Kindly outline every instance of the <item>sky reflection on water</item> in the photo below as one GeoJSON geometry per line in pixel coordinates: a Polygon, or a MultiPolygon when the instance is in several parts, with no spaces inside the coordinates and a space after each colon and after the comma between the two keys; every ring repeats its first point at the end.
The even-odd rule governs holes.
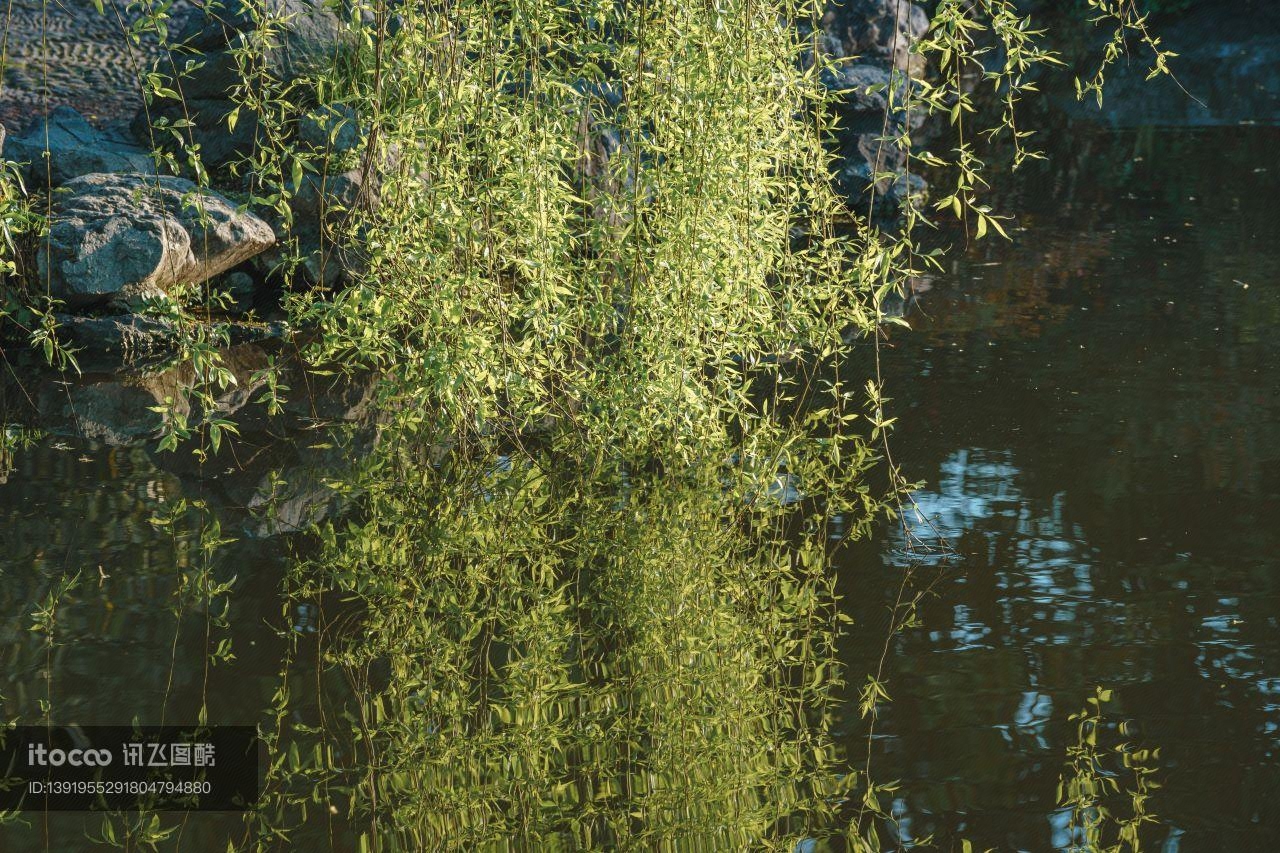
{"type": "Polygon", "coordinates": [[[1273,850],[1280,844],[1280,768],[1275,761],[1280,729],[1280,380],[1280,226],[1273,212],[1275,128],[1105,132],[1074,126],[1048,164],[1010,183],[1005,207],[1027,211],[1014,244],[981,244],[932,285],[911,317],[916,330],[893,341],[887,377],[901,421],[895,456],[910,476],[927,480],[905,529],[927,545],[945,539],[957,556],[909,555],[903,531],[887,531],[879,560],[884,566],[940,565],[943,578],[922,610],[923,625],[894,641],[887,709],[876,755],[882,775],[901,778],[915,830],[1005,850],[1070,849],[1073,842],[1055,794],[1066,748],[1076,735],[1067,720],[1099,684],[1116,690],[1104,723],[1131,731],[1140,746],[1162,749],[1152,807],[1162,823],[1146,836],[1164,851],[1273,850]]]}

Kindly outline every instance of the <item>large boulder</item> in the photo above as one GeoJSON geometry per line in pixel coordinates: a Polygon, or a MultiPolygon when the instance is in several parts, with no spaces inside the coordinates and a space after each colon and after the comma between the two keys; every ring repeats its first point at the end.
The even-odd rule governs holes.
{"type": "MultiPolygon", "coordinates": [[[[258,121],[246,110],[240,110],[234,131],[227,121],[237,105],[233,96],[243,77],[235,50],[254,34],[261,21],[245,0],[211,0],[201,8],[192,11],[178,34],[177,42],[192,53],[192,67],[169,87],[181,93],[183,99],[159,98],[136,114],[131,129],[136,137],[170,144],[169,133],[152,133],[153,126],[191,121],[183,133],[200,146],[204,165],[218,171],[251,153],[258,136],[258,121]]],[[[266,73],[283,84],[294,84],[331,66],[353,42],[352,29],[323,0],[255,0],[254,9],[264,6],[268,17],[279,22],[270,48],[254,68],[254,74],[266,73]]],[[[166,73],[168,65],[157,69],[166,73]]]]}
{"type": "Polygon", "coordinates": [[[906,0],[827,0],[816,32],[803,22],[799,27],[806,40],[812,37],[813,51],[806,54],[806,62],[823,63],[820,82],[834,97],[829,103],[839,121],[828,145],[841,156],[833,178],[855,212],[891,217],[908,205],[919,204],[927,188],[922,178],[904,172],[905,152],[893,142],[920,127],[924,119],[924,110],[904,110],[912,80],[925,72],[922,58],[912,53],[912,48],[929,30],[928,16],[921,7],[906,0]]]}
{"type": "Polygon", "coordinates": [[[347,105],[323,105],[302,118],[298,123],[297,136],[299,141],[314,153],[337,157],[349,155],[359,150],[364,141],[364,134],[354,110],[347,105]]]}
{"type": "Polygon", "coordinates": [[[52,296],[73,309],[104,302],[165,294],[179,284],[203,281],[255,256],[273,244],[275,235],[267,223],[215,193],[200,190],[188,180],[174,177],[153,177],[137,174],[91,174],[69,181],[57,199],[49,231],[38,250],[38,273],[52,296]]]}
{"type": "Polygon", "coordinates": [[[185,103],[159,98],[149,107],[138,111],[130,128],[135,137],[148,143],[172,149],[175,142],[170,131],[161,126],[183,123],[178,131],[186,142],[199,146],[202,162],[207,169],[218,170],[245,157],[252,151],[259,136],[259,125],[255,116],[242,111],[233,129],[229,124],[228,117],[237,105],[228,100],[216,98],[188,98],[185,103]]]}
{"type": "Polygon", "coordinates": [[[179,29],[177,41],[203,53],[211,53],[239,44],[244,36],[255,31],[264,15],[281,23],[278,45],[268,58],[272,70],[279,74],[294,76],[323,68],[331,64],[346,43],[347,32],[342,20],[324,0],[255,0],[251,3],[244,0],[209,0],[203,7],[192,11],[179,29]]]}
{"type": "Polygon", "coordinates": [[[864,215],[873,215],[877,219],[895,219],[909,207],[919,210],[927,202],[928,187],[923,178],[891,162],[899,159],[896,155],[882,159],[878,169],[874,156],[848,156],[835,176],[836,186],[845,197],[850,208],[864,215]]]}
{"type": "Polygon", "coordinates": [[[23,173],[28,185],[34,187],[59,186],[79,176],[93,173],[116,172],[154,173],[154,163],[148,151],[95,129],[86,119],[73,109],[62,106],[31,122],[23,132],[8,139],[4,149],[6,159],[24,164],[23,173]]]}

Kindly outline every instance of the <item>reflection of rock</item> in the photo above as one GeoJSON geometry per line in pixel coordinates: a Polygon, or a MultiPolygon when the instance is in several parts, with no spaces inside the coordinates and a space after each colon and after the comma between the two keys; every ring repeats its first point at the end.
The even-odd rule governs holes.
{"type": "MultiPolygon", "coordinates": [[[[193,414],[181,390],[193,386],[193,371],[189,363],[173,367],[96,373],[87,370],[83,376],[54,372],[44,367],[18,371],[9,376],[0,398],[4,419],[55,433],[88,438],[114,446],[138,445],[154,437],[161,423],[159,414],[149,410],[171,398],[179,401],[175,409],[182,414],[193,414]]],[[[216,405],[222,414],[234,414],[259,392],[263,381],[253,375],[267,366],[270,353],[263,346],[248,344],[229,348],[222,353],[223,363],[237,380],[231,387],[215,392],[216,405]]],[[[130,335],[146,336],[163,334],[163,325],[139,321],[134,324],[120,322],[130,335]]]]}
{"type": "Polygon", "coordinates": [[[59,186],[77,177],[93,173],[116,172],[154,173],[154,164],[148,152],[130,143],[110,137],[94,128],[78,112],[68,107],[57,107],[46,117],[37,118],[22,133],[9,139],[5,152],[6,159],[26,164],[23,173],[29,187],[59,186]]]}
{"type": "MultiPolygon", "coordinates": [[[[193,369],[187,363],[158,371],[127,371],[67,384],[62,394],[46,401],[43,424],[67,424],[75,434],[115,446],[141,443],[154,439],[161,424],[161,416],[150,408],[164,405],[172,398],[176,412],[196,422],[201,415],[195,411],[183,390],[194,385],[193,369]]],[[[244,345],[223,350],[222,363],[237,380],[226,389],[213,389],[215,405],[219,416],[233,417],[258,394],[265,383],[256,373],[268,366],[268,352],[257,345],[244,345]]]]}
{"type": "Polygon", "coordinates": [[[38,251],[39,273],[53,297],[74,308],[112,300],[161,295],[180,284],[203,281],[256,255],[274,242],[274,234],[266,223],[251,213],[240,211],[228,200],[209,191],[199,192],[193,183],[176,177],[151,177],[135,174],[92,174],[73,179],[64,188],[69,192],[56,200],[50,232],[38,251]]]}
{"type": "Polygon", "coordinates": [[[348,481],[353,468],[371,452],[378,433],[369,407],[374,383],[369,375],[317,377],[298,370],[296,363],[290,363],[280,380],[291,387],[282,414],[269,418],[260,406],[244,406],[234,413],[241,434],[227,437],[222,450],[203,465],[188,453],[153,453],[157,465],[196,487],[222,511],[225,525],[243,534],[258,537],[292,533],[341,512],[349,505],[351,496],[335,489],[333,484],[348,481]]]}
{"type": "Polygon", "coordinates": [[[176,477],[183,487],[205,499],[219,514],[228,532],[255,537],[266,537],[305,530],[310,525],[341,513],[352,498],[333,485],[348,480],[355,466],[372,450],[376,432],[369,423],[335,424],[325,431],[282,435],[246,431],[243,435],[226,439],[235,445],[203,464],[183,448],[175,452],[158,452],[149,446],[148,453],[157,467],[176,477]]]}
{"type": "Polygon", "coordinates": [[[66,399],[65,412],[75,423],[77,433],[85,438],[102,442],[111,446],[127,446],[154,437],[161,426],[161,417],[148,409],[162,403],[165,392],[172,393],[174,388],[162,382],[151,383],[141,380],[136,382],[126,381],[111,381],[85,384],[69,388],[66,399]]]}
{"type": "MultiPolygon", "coordinates": [[[[59,340],[73,348],[80,369],[92,371],[114,371],[144,364],[175,354],[181,343],[180,331],[167,321],[138,314],[91,317],[57,314],[59,340]]],[[[228,345],[232,346],[283,338],[286,328],[282,322],[265,324],[229,323],[220,327],[226,332],[228,345]]]]}
{"type": "MultiPolygon", "coordinates": [[[[0,376],[0,419],[9,424],[37,427],[57,435],[74,436],[117,447],[143,446],[156,464],[210,503],[230,529],[253,536],[270,536],[303,528],[344,509],[351,498],[335,491],[329,484],[342,481],[354,465],[367,456],[376,437],[371,376],[318,376],[302,370],[300,362],[284,348],[244,343],[222,351],[223,364],[235,378],[235,384],[214,392],[217,415],[233,419],[240,434],[225,433],[220,450],[202,461],[190,451],[200,443],[195,438],[173,451],[159,452],[155,448],[162,416],[151,408],[165,405],[166,397],[179,400],[195,380],[189,364],[157,370],[125,370],[79,377],[31,368],[0,376]],[[261,373],[274,357],[285,400],[282,411],[271,416],[258,401],[266,383],[261,373]]],[[[179,403],[177,411],[196,424],[203,414],[179,403]]],[[[139,321],[135,326],[147,335],[155,330],[139,321]]]]}
{"type": "Polygon", "coordinates": [[[343,431],[341,442],[329,441],[319,445],[295,444],[290,447],[292,458],[276,466],[258,480],[252,494],[243,505],[253,514],[244,529],[255,536],[271,536],[304,530],[313,524],[340,514],[349,506],[351,496],[335,489],[332,483],[350,475],[358,460],[365,458],[373,448],[376,434],[371,428],[343,431]]]}

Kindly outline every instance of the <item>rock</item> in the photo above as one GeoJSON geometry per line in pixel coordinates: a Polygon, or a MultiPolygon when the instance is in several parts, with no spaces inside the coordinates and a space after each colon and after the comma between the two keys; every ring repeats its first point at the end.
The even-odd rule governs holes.
{"type": "Polygon", "coordinates": [[[354,110],[344,105],[322,106],[299,121],[298,132],[299,140],[319,152],[325,152],[332,156],[340,156],[354,152],[360,147],[362,140],[362,133],[354,110]]]}
{"type": "Polygon", "coordinates": [[[231,98],[243,79],[240,63],[235,53],[229,49],[209,51],[193,58],[194,65],[191,70],[180,78],[181,94],[185,100],[214,100],[227,102],[228,107],[233,106],[231,98]]]}
{"type": "Polygon", "coordinates": [[[911,46],[928,32],[929,18],[923,8],[905,0],[828,0],[820,25],[822,30],[822,51],[832,57],[847,57],[880,64],[917,76],[924,72],[923,58],[910,54],[911,46]]]}
{"type": "Polygon", "coordinates": [[[864,214],[871,213],[877,218],[897,216],[909,201],[918,201],[927,190],[927,185],[921,176],[907,173],[908,153],[895,141],[901,131],[891,121],[887,126],[887,136],[883,135],[884,125],[872,131],[842,133],[839,149],[843,162],[836,175],[836,183],[852,209],[864,214]]]}
{"type": "Polygon", "coordinates": [[[57,313],[57,334],[63,343],[76,349],[78,362],[82,369],[116,368],[144,362],[170,354],[176,349],[177,330],[169,323],[158,319],[135,314],[100,317],[87,317],[57,313]]]}
{"type": "Polygon", "coordinates": [[[65,185],[66,194],[57,198],[48,235],[38,248],[38,270],[51,295],[73,309],[109,301],[163,295],[179,284],[204,281],[264,251],[274,243],[274,234],[268,224],[251,213],[240,211],[226,199],[177,177],[152,177],[136,174],[95,174],[78,177],[65,185]]]}
{"type": "Polygon", "coordinates": [[[828,0],[817,34],[800,25],[802,37],[813,36],[817,55],[807,54],[806,62],[822,59],[836,64],[822,68],[820,82],[835,97],[832,103],[838,122],[829,144],[843,159],[833,175],[838,189],[846,195],[852,210],[892,217],[926,190],[923,179],[905,174],[906,153],[891,142],[880,142],[881,137],[895,139],[920,128],[926,116],[921,108],[908,113],[902,107],[906,102],[911,79],[925,71],[921,58],[910,53],[911,47],[928,32],[929,20],[922,8],[905,0],[828,0]],[[873,180],[874,175],[892,172],[898,176],[873,180]]]}
{"type": "Polygon", "coordinates": [[[884,195],[890,210],[903,211],[909,206],[919,210],[928,200],[928,185],[924,178],[914,173],[902,173],[891,183],[884,195]]]}
{"type": "MultiPolygon", "coordinates": [[[[258,136],[258,121],[246,110],[240,110],[234,132],[228,128],[227,117],[236,107],[232,95],[242,77],[234,49],[244,43],[258,24],[257,10],[264,6],[268,15],[277,16],[280,24],[274,40],[276,46],[265,54],[263,67],[255,67],[254,73],[266,73],[287,86],[294,84],[311,74],[328,68],[353,41],[353,30],[321,0],[254,0],[214,0],[193,11],[179,31],[178,40],[194,53],[195,65],[173,88],[182,91],[187,107],[173,99],[160,99],[136,114],[131,129],[137,139],[152,139],[152,127],[159,119],[171,123],[189,116],[194,126],[188,129],[194,142],[200,144],[204,166],[219,171],[250,153],[258,136]]],[[[168,144],[167,134],[155,134],[157,139],[168,144]]],[[[157,68],[163,73],[169,70],[168,64],[157,68]]]]}
{"type": "Polygon", "coordinates": [[[222,288],[234,301],[239,308],[246,309],[251,306],[258,290],[256,279],[246,271],[238,270],[229,273],[222,279],[222,288]]]}
{"type": "Polygon", "coordinates": [[[214,98],[189,98],[185,104],[174,101],[157,99],[149,109],[139,110],[129,128],[135,138],[172,148],[173,141],[169,130],[164,130],[160,127],[188,119],[193,123],[179,131],[185,139],[199,146],[203,165],[212,170],[220,170],[250,153],[259,135],[259,123],[254,115],[245,111],[240,112],[234,128],[229,127],[228,117],[235,107],[231,101],[214,98]]]}
{"type": "Polygon", "coordinates": [[[264,254],[260,260],[274,269],[293,256],[301,258],[300,273],[307,284],[332,287],[364,266],[358,240],[346,239],[351,236],[344,233],[347,215],[361,205],[377,205],[377,186],[367,183],[360,168],[336,175],[306,175],[300,188],[290,202],[293,220],[287,228],[281,223],[277,247],[264,254]]]}
{"type": "Polygon", "coordinates": [[[831,69],[825,69],[821,76],[822,85],[831,92],[839,94],[842,111],[854,114],[876,113],[882,115],[889,107],[890,73],[885,67],[862,64],[844,64],[831,69]]]}
{"type": "Polygon", "coordinates": [[[200,9],[193,10],[179,29],[178,41],[204,54],[234,46],[255,29],[262,13],[281,22],[278,48],[268,57],[269,69],[284,79],[326,67],[336,58],[336,52],[347,43],[348,32],[339,16],[322,0],[211,0],[200,9]]]}
{"type": "Polygon", "coordinates": [[[849,141],[849,145],[845,150],[846,159],[852,163],[866,163],[870,168],[869,175],[873,172],[900,171],[906,166],[907,152],[891,139],[883,137],[877,133],[863,133],[853,136],[849,141]]]}
{"type": "Polygon", "coordinates": [[[648,193],[643,199],[637,199],[635,193],[635,167],[632,147],[628,145],[622,130],[613,123],[608,102],[593,101],[584,107],[579,119],[577,144],[579,155],[570,171],[576,194],[591,204],[592,218],[609,229],[619,229],[629,222],[637,202],[650,200],[648,193]],[[624,168],[618,170],[616,161],[620,158],[624,168]]]}
{"type": "Polygon", "coordinates": [[[874,168],[874,153],[865,159],[856,155],[849,157],[836,176],[836,185],[845,196],[851,208],[864,214],[871,212],[878,218],[895,216],[903,211],[908,203],[918,206],[922,204],[927,193],[927,183],[918,175],[902,171],[902,161],[892,162],[898,158],[887,151],[879,169],[874,168]],[[894,177],[883,177],[873,185],[873,175],[878,172],[894,172],[894,177]]]}
{"type": "Polygon", "coordinates": [[[92,173],[127,172],[154,174],[155,170],[151,155],[144,149],[100,132],[77,112],[69,107],[57,107],[46,117],[37,118],[21,134],[10,137],[5,148],[6,159],[27,164],[24,168],[24,177],[30,187],[60,186],[75,178],[92,173]]]}
{"type": "Polygon", "coordinates": [[[0,156],[2,156],[4,151],[4,145],[6,137],[6,131],[4,125],[0,123],[0,156]]]}

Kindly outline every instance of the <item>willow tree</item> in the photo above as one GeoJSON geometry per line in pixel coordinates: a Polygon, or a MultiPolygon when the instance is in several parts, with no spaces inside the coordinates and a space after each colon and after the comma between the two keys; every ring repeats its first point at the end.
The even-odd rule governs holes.
{"type": "MultiPolygon", "coordinates": [[[[909,207],[903,226],[887,231],[855,215],[832,187],[828,143],[837,120],[816,40],[820,7],[796,0],[565,2],[518,0],[347,4],[341,49],[283,73],[291,5],[244,0],[237,7],[253,24],[231,43],[237,80],[226,132],[252,127],[252,146],[220,176],[204,166],[190,119],[153,122],[163,162],[205,181],[239,177],[245,203],[275,210],[286,227],[300,197],[339,180],[349,189],[325,218],[320,243],[339,247],[340,284],[319,271],[285,306],[315,369],[376,375],[376,443],[333,488],[351,495],[357,510],[318,529],[319,554],[298,559],[288,576],[286,606],[312,599],[331,612],[320,634],[295,634],[265,729],[273,750],[266,797],[235,844],[266,848],[285,840],[340,849],[793,849],[804,838],[875,850],[887,816],[863,756],[840,755],[830,735],[836,697],[853,681],[869,721],[886,695],[880,672],[843,674],[831,650],[842,624],[828,560],[831,543],[864,537],[879,516],[896,514],[904,485],[889,459],[885,402],[872,358],[886,322],[881,304],[930,259],[912,241],[924,212],[909,207]],[[361,144],[344,156],[297,143],[297,122],[320,112],[354,127],[361,144]]],[[[888,87],[889,114],[940,113],[956,128],[954,151],[919,155],[945,188],[937,205],[962,217],[978,239],[1002,225],[982,200],[980,144],[1012,138],[1019,158],[1033,155],[1016,120],[1019,97],[1034,89],[1033,68],[1054,61],[1029,23],[1007,0],[941,0],[929,36],[911,48],[932,63],[930,77],[888,87]],[[988,80],[1003,107],[990,126],[974,128],[973,79],[988,80]]],[[[1129,3],[1090,0],[1099,19],[1151,41],[1159,71],[1166,59],[1129,3]]],[[[153,99],[179,98],[189,68],[178,50],[143,82],[153,99]]],[[[907,578],[899,578],[891,631],[910,620],[913,598],[907,578]]],[[[136,31],[167,33],[167,4],[146,5],[136,31]]],[[[197,396],[232,378],[206,364],[186,391],[197,396]]],[[[313,247],[300,244],[282,268],[302,277],[313,247]]],[[[909,133],[888,132],[881,144],[915,152],[909,133]]],[[[210,420],[184,432],[229,428],[210,420]]],[[[190,350],[216,363],[215,348],[190,350]]]]}

